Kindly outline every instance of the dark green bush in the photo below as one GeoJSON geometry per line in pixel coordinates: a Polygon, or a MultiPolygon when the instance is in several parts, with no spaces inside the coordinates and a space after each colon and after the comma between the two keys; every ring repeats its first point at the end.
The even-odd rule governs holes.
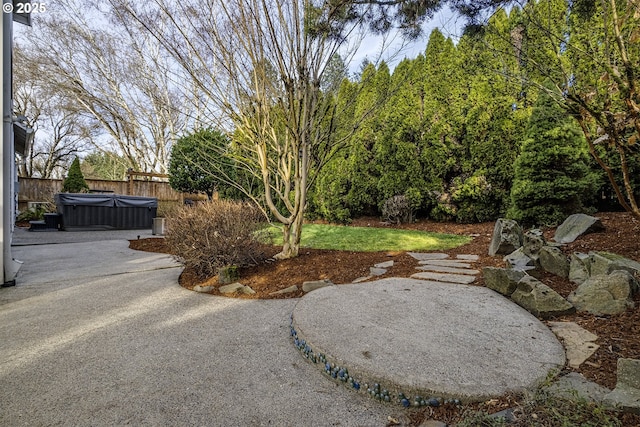
{"type": "Polygon", "coordinates": [[[81,193],[88,192],[89,188],[86,182],[80,167],[80,162],[77,156],[72,163],[69,169],[67,176],[63,182],[62,191],[70,193],[81,193]]]}
{"type": "Polygon", "coordinates": [[[527,225],[558,225],[571,214],[590,210],[588,205],[597,190],[597,176],[587,167],[588,155],[585,141],[581,131],[573,120],[547,93],[543,92],[538,99],[527,127],[527,137],[523,144],[521,153],[515,163],[515,176],[511,191],[511,206],[506,216],[527,225]]]}

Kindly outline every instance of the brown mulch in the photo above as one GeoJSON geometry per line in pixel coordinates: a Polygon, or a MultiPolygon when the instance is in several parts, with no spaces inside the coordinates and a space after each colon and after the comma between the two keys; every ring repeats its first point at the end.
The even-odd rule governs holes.
{"type": "MultiPolygon", "coordinates": [[[[334,284],[350,283],[355,279],[367,275],[372,265],[388,260],[394,260],[394,265],[384,277],[407,277],[416,272],[417,262],[404,252],[389,253],[383,252],[368,253],[309,249],[302,248],[297,258],[287,260],[266,262],[259,265],[240,269],[241,282],[257,291],[255,295],[233,295],[240,298],[296,298],[302,296],[302,291],[276,296],[270,294],[282,289],[310,280],[330,279],[334,284]]],[[[600,347],[576,372],[580,372],[587,378],[610,389],[615,388],[617,358],[629,358],[640,359],[640,292],[635,297],[636,307],[619,316],[598,316],[586,314],[573,314],[550,320],[573,321],[599,336],[596,342],[600,347]]],[[[609,251],[640,262],[640,221],[623,212],[607,212],[596,214],[601,219],[606,230],[580,237],[577,241],[562,247],[564,253],[598,251],[609,251]]],[[[380,222],[378,218],[360,218],[351,224],[357,226],[402,228],[472,236],[473,240],[469,244],[445,251],[451,255],[460,254],[475,254],[481,257],[474,267],[491,266],[504,266],[501,257],[490,257],[487,252],[495,223],[468,224],[442,223],[422,220],[412,224],[394,225],[380,222]]],[[[162,238],[131,240],[131,249],[170,253],[162,238]]],[[[578,286],[568,280],[547,274],[541,280],[565,297],[578,286]]],[[[186,269],[180,278],[180,284],[188,289],[196,285],[211,284],[217,287],[217,277],[205,281],[199,280],[186,269]]],[[[276,247],[264,247],[270,257],[280,250],[276,247]]],[[[544,236],[551,239],[554,229],[547,229],[544,236]]],[[[455,419],[443,412],[440,419],[447,420],[455,419]]],[[[474,285],[484,286],[481,276],[474,285]]],[[[500,402],[500,406],[505,406],[510,402],[500,402]]]]}

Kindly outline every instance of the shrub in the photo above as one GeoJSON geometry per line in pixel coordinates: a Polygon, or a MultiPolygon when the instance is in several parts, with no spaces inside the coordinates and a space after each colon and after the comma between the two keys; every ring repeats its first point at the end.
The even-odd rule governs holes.
{"type": "Polygon", "coordinates": [[[597,177],[589,169],[587,147],[582,132],[573,119],[546,92],[542,92],[536,103],[527,127],[527,137],[523,143],[521,152],[514,165],[514,179],[511,191],[511,206],[507,213],[508,217],[526,225],[558,225],[568,216],[575,213],[589,211],[589,204],[597,190],[597,177]]]}
{"type": "Polygon", "coordinates": [[[262,246],[257,237],[257,232],[263,225],[264,218],[261,212],[254,206],[247,203],[225,200],[216,200],[210,202],[200,203],[193,206],[186,206],[176,209],[168,218],[169,225],[166,237],[166,242],[187,267],[191,269],[199,278],[204,279],[214,276],[220,268],[231,265],[244,266],[254,264],[266,257],[261,250],[262,246]]]}
{"type": "Polygon", "coordinates": [[[401,224],[402,223],[411,222],[413,218],[413,212],[408,198],[403,195],[397,195],[390,198],[385,201],[382,207],[382,216],[385,221],[401,224]]]}

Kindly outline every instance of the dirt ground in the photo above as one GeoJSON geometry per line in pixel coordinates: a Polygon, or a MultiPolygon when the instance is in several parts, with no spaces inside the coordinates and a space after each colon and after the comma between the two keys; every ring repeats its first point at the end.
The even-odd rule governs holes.
{"type": "MultiPolygon", "coordinates": [[[[299,288],[304,281],[328,279],[337,284],[350,283],[355,279],[367,275],[370,267],[377,263],[392,259],[395,264],[384,277],[408,277],[416,271],[417,262],[404,252],[387,253],[383,252],[368,253],[306,249],[302,249],[298,258],[280,261],[268,261],[256,266],[240,269],[240,282],[251,287],[257,292],[253,295],[233,295],[239,298],[296,298],[302,296],[302,291],[276,296],[270,294],[296,284],[299,288]]],[[[635,307],[618,316],[598,316],[586,314],[573,314],[550,320],[574,321],[598,336],[599,350],[579,368],[575,370],[594,382],[611,389],[615,387],[617,358],[640,358],[640,292],[635,297],[635,307]]],[[[562,247],[564,253],[598,251],[609,251],[640,262],[640,222],[627,213],[617,212],[596,213],[605,227],[604,231],[583,236],[576,241],[562,247]]],[[[445,252],[452,254],[475,254],[481,256],[475,267],[479,269],[484,266],[505,266],[501,256],[490,257],[487,252],[495,223],[469,224],[443,223],[424,221],[397,226],[380,222],[378,218],[360,218],[351,224],[357,226],[402,228],[472,236],[472,241],[468,244],[445,252]]],[[[542,281],[565,297],[578,286],[565,279],[546,274],[542,281]]],[[[164,246],[164,239],[131,240],[132,249],[169,253],[171,249],[164,246]]],[[[217,284],[217,276],[205,281],[196,279],[189,271],[185,269],[179,283],[187,289],[197,285],[217,284]]],[[[265,247],[265,255],[272,256],[279,251],[279,247],[265,247]]],[[[544,236],[550,239],[553,235],[554,229],[547,229],[544,236]]],[[[474,285],[484,286],[482,276],[474,285]]]]}

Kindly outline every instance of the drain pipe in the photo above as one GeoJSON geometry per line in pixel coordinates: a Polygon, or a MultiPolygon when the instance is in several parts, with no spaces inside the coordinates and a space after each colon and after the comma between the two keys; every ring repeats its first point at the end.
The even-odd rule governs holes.
{"type": "Polygon", "coordinates": [[[10,0],[3,0],[2,25],[1,31],[2,57],[2,105],[0,110],[2,118],[2,146],[1,150],[2,164],[2,196],[0,200],[0,209],[2,217],[0,237],[2,241],[3,254],[1,263],[3,275],[2,287],[15,285],[15,278],[22,263],[13,259],[11,246],[13,233],[15,210],[15,188],[16,172],[13,133],[12,88],[13,13],[4,11],[12,9],[14,3],[10,0]]]}

